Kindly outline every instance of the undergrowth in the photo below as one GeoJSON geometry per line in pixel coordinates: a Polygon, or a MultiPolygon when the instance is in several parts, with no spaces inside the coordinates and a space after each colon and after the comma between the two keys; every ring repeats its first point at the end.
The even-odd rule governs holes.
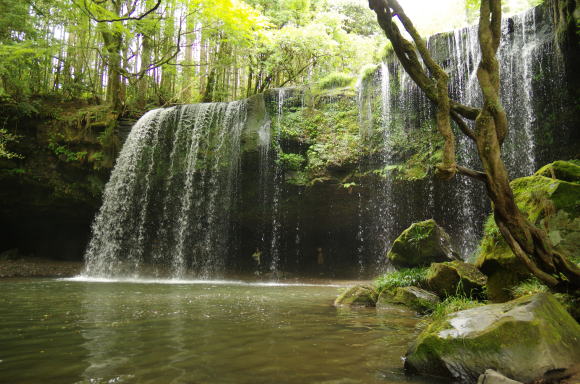
{"type": "Polygon", "coordinates": [[[414,286],[418,286],[420,287],[425,285],[428,268],[409,268],[407,269],[403,269],[389,273],[379,277],[375,281],[375,285],[378,291],[381,292],[385,290],[399,287],[414,286]]]}
{"type": "Polygon", "coordinates": [[[329,89],[346,87],[351,85],[356,81],[355,77],[349,74],[339,73],[341,72],[336,72],[330,74],[319,81],[317,85],[319,89],[327,90],[329,89]]]}
{"type": "Polygon", "coordinates": [[[450,296],[446,298],[442,301],[434,305],[433,309],[428,318],[429,321],[433,321],[443,319],[448,315],[452,313],[484,305],[485,303],[478,301],[462,295],[456,296],[450,296]]]}
{"type": "Polygon", "coordinates": [[[511,289],[512,294],[514,298],[518,298],[529,295],[545,292],[549,292],[549,288],[536,278],[534,277],[529,279],[522,282],[516,286],[511,289]]]}

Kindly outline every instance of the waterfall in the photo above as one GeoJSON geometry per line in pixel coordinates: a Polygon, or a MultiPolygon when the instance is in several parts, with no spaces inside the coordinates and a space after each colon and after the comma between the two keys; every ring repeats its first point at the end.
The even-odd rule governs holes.
{"type": "Polygon", "coordinates": [[[223,271],[230,246],[230,214],[235,205],[240,153],[240,136],[246,120],[246,101],[229,103],[215,103],[180,106],[150,111],[135,124],[124,145],[104,193],[103,204],[93,224],[92,237],[85,256],[86,262],[84,275],[92,277],[137,277],[145,275],[178,278],[193,275],[199,277],[215,276],[223,271]]]}
{"type": "MultiPolygon", "coordinates": [[[[261,201],[261,235],[259,250],[261,256],[268,264],[267,268],[272,277],[278,278],[280,266],[280,252],[282,232],[281,209],[280,203],[282,192],[283,173],[279,158],[281,123],[286,93],[285,89],[281,88],[276,90],[276,118],[272,128],[272,120],[268,118],[259,131],[259,193],[261,201]]],[[[260,264],[257,272],[261,273],[266,267],[260,264]]]]}
{"type": "MultiPolygon", "coordinates": [[[[435,127],[433,106],[392,55],[359,81],[358,100],[349,92],[307,93],[305,89],[273,89],[245,101],[178,106],[150,111],[134,126],[122,150],[105,191],[103,205],[94,222],[92,239],[87,250],[85,275],[92,277],[209,277],[236,270],[277,278],[282,272],[309,272],[307,268],[327,276],[340,272],[367,278],[388,268],[385,255],[395,238],[413,222],[433,218],[449,231],[457,251],[466,258],[475,253],[490,205],[482,185],[461,175],[449,182],[440,182],[424,171],[437,161],[435,150],[441,146],[435,127]],[[319,111],[338,119],[343,108],[353,108],[358,101],[360,161],[328,170],[330,177],[311,184],[291,183],[304,175],[286,163],[294,154],[310,161],[316,139],[305,141],[287,137],[296,118],[315,116],[319,111]],[[316,259],[324,250],[325,266],[316,259]],[[418,148],[430,156],[415,156],[418,148]]],[[[553,27],[544,11],[535,9],[504,21],[502,42],[498,53],[502,74],[502,99],[509,117],[510,131],[502,150],[511,178],[528,174],[547,160],[547,152],[570,136],[545,137],[547,119],[550,133],[559,128],[558,98],[564,98],[561,69],[553,48],[553,27]]],[[[480,58],[476,27],[470,27],[431,37],[427,47],[451,75],[450,95],[463,103],[479,107],[482,101],[475,70],[480,58]]],[[[482,169],[473,143],[457,131],[459,163],[474,169],[482,169]]]]}
{"type": "MultiPolygon", "coordinates": [[[[362,270],[366,253],[377,259],[384,258],[385,249],[402,230],[415,221],[433,217],[451,232],[456,249],[466,259],[475,253],[482,233],[484,219],[489,211],[485,190],[481,184],[462,175],[447,183],[436,181],[430,175],[426,180],[401,183],[393,180],[387,171],[382,181],[371,187],[378,195],[369,197],[366,202],[359,196],[359,229],[357,235],[359,246],[358,264],[362,270]]],[[[531,174],[540,165],[536,145],[538,138],[538,100],[536,80],[549,68],[561,66],[556,59],[546,59],[546,51],[548,57],[554,56],[552,23],[546,21],[546,11],[538,7],[503,21],[501,44],[498,53],[502,76],[501,97],[508,116],[510,132],[503,147],[504,160],[512,178],[531,174]],[[544,17],[541,29],[537,24],[537,17],[544,17]]],[[[361,124],[361,136],[368,143],[373,134],[384,142],[379,162],[369,165],[371,169],[387,169],[405,160],[390,152],[388,143],[394,133],[408,135],[414,130],[430,125],[435,129],[433,118],[434,109],[423,93],[409,77],[397,60],[389,60],[378,67],[374,79],[359,85],[359,104],[361,124]],[[380,111],[380,123],[372,119],[380,111]]],[[[481,57],[476,25],[433,36],[428,41],[428,48],[450,74],[450,95],[463,104],[481,106],[482,102],[476,71],[481,57]]],[[[460,164],[475,169],[482,169],[475,145],[461,133],[457,131],[458,148],[457,157],[460,164]]],[[[558,94],[557,77],[550,88],[541,91],[558,94]]]]}
{"type": "Polygon", "coordinates": [[[282,114],[284,110],[285,94],[285,89],[281,87],[278,91],[278,101],[277,122],[275,130],[275,136],[274,140],[276,145],[277,157],[273,165],[273,183],[272,206],[272,215],[271,236],[270,253],[271,257],[270,266],[270,271],[274,277],[278,277],[280,262],[281,223],[280,201],[282,190],[282,168],[278,156],[280,143],[282,114]]]}

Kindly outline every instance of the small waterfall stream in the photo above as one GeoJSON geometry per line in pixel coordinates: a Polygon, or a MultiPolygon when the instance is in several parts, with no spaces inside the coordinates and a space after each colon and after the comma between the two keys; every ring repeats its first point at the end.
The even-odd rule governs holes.
{"type": "MultiPolygon", "coordinates": [[[[268,118],[260,128],[259,133],[259,191],[261,207],[261,233],[260,246],[256,251],[260,256],[264,263],[268,263],[267,269],[273,278],[278,278],[280,262],[282,227],[280,205],[282,190],[283,172],[278,156],[280,144],[281,120],[284,109],[285,95],[286,89],[281,88],[276,91],[277,110],[275,122],[268,118]]],[[[257,268],[258,273],[265,271],[266,267],[262,265],[261,259],[257,268]]]]}

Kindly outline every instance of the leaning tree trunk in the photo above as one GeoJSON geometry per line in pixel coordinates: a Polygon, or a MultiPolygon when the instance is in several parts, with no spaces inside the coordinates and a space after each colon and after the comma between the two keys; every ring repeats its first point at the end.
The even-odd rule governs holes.
{"type": "Polygon", "coordinates": [[[507,116],[500,99],[500,77],[499,64],[496,56],[501,36],[501,0],[481,0],[480,17],[478,33],[482,55],[482,59],[478,67],[477,75],[484,99],[483,107],[479,109],[462,105],[448,98],[446,73],[433,59],[421,37],[397,0],[369,0],[369,7],[377,13],[378,22],[393,45],[394,51],[405,70],[437,108],[437,126],[445,141],[443,161],[438,167],[438,175],[446,179],[453,177],[456,172],[475,178],[485,183],[488,196],[492,202],[495,221],[511,250],[533,275],[554,289],[580,289],[580,268],[554,249],[546,233],[532,224],[521,212],[516,205],[505,165],[501,158],[501,147],[508,131],[507,116]],[[449,126],[452,119],[461,131],[475,143],[485,172],[474,171],[455,164],[455,138],[449,126]],[[413,43],[404,38],[392,17],[396,16],[412,39],[413,43]],[[463,119],[475,120],[475,129],[471,129],[463,119]]]}
{"type": "Polygon", "coordinates": [[[580,272],[576,266],[554,250],[545,232],[535,227],[521,212],[516,205],[506,169],[501,157],[501,145],[508,131],[507,117],[500,100],[500,80],[499,65],[496,56],[501,36],[501,0],[482,0],[478,33],[482,54],[482,58],[477,71],[478,80],[484,97],[484,105],[476,120],[476,142],[479,156],[486,174],[486,186],[488,194],[493,203],[494,218],[504,238],[514,253],[536,277],[551,287],[571,285],[575,287],[580,286],[580,272]]]}

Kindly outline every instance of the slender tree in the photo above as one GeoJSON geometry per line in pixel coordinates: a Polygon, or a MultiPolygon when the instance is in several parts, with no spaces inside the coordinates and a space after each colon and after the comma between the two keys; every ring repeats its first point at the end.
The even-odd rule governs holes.
{"type": "Polygon", "coordinates": [[[501,0],[481,0],[478,33],[482,57],[477,69],[477,77],[483,96],[483,106],[479,108],[463,105],[451,99],[448,90],[449,75],[432,57],[425,42],[397,0],[369,0],[369,6],[376,13],[378,22],[393,45],[394,51],[406,72],[436,106],[436,120],[438,129],[445,141],[442,161],[437,168],[437,175],[445,179],[450,179],[458,173],[484,182],[489,197],[493,204],[494,218],[499,229],[512,251],[533,275],[554,289],[578,289],[580,285],[580,269],[554,248],[545,232],[533,225],[517,207],[506,168],[501,156],[501,148],[508,131],[508,120],[500,98],[500,68],[497,58],[501,35],[501,21],[502,15],[501,0]],[[456,140],[451,125],[453,120],[461,132],[476,144],[478,154],[483,166],[483,172],[470,169],[457,165],[455,156],[456,140]],[[404,37],[394,18],[397,18],[412,40],[404,37]],[[471,127],[465,120],[475,121],[471,127]]]}

